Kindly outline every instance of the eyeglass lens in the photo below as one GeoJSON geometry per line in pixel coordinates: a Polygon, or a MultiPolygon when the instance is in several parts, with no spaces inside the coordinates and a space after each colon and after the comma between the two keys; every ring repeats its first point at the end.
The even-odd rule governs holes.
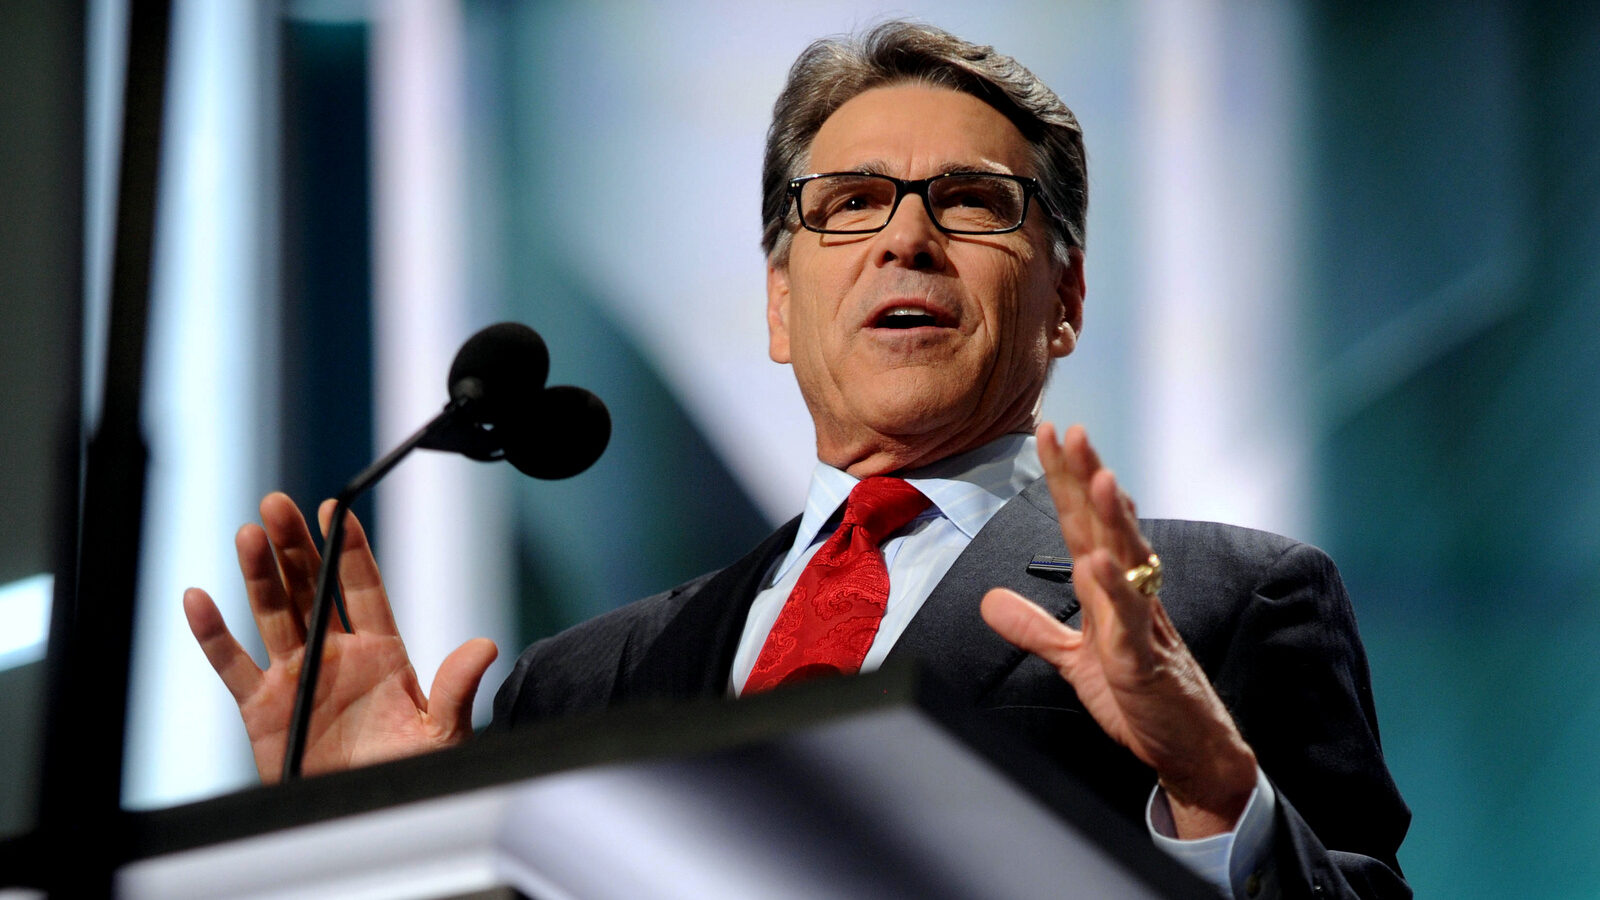
{"type": "MultiPolygon", "coordinates": [[[[956,174],[929,181],[927,192],[929,212],[942,228],[953,231],[989,232],[1010,230],[1020,224],[1025,210],[1026,194],[1021,184],[1008,178],[981,174],[956,174]]],[[[897,193],[897,182],[884,176],[860,174],[837,174],[818,177],[802,183],[799,205],[805,226],[826,231],[874,231],[886,225],[893,210],[897,193]]]]}

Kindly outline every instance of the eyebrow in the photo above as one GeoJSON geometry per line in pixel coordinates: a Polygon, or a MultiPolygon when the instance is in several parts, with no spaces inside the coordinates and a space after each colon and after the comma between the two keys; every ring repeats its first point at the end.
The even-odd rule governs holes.
{"type": "MultiPolygon", "coordinates": [[[[946,161],[936,168],[938,175],[962,172],[982,172],[998,174],[1016,174],[997,164],[966,161],[946,161]]],[[[864,161],[844,171],[865,174],[881,175],[894,177],[889,164],[882,160],[873,159],[864,161]]]]}

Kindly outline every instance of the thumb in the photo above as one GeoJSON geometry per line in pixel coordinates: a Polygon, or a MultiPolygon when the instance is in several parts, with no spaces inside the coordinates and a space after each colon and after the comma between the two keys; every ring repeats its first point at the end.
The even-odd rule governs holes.
{"type": "Polygon", "coordinates": [[[428,712],[450,737],[461,737],[470,732],[473,702],[483,675],[498,655],[498,650],[494,642],[486,638],[473,638],[450,653],[439,666],[428,698],[428,712]]]}
{"type": "Polygon", "coordinates": [[[1005,588],[994,588],[985,595],[980,606],[980,613],[985,622],[1000,636],[1017,647],[1037,655],[1059,668],[1070,654],[1080,645],[1082,638],[1080,633],[1056,620],[1051,614],[1016,592],[1005,588]]]}

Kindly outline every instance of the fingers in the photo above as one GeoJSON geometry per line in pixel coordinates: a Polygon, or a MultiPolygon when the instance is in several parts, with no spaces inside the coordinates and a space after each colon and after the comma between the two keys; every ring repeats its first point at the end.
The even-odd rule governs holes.
{"type": "MultiPolygon", "coordinates": [[[[339,561],[339,580],[353,628],[358,632],[395,635],[398,631],[375,558],[361,524],[353,513],[347,513],[339,561]]],[[[330,531],[336,500],[324,500],[318,510],[319,527],[324,537],[330,531]]]]}
{"type": "Polygon", "coordinates": [[[1065,541],[1073,556],[1083,555],[1096,543],[1096,524],[1093,518],[1093,509],[1087,495],[1087,478],[1081,473],[1085,466],[1081,453],[1073,452],[1073,434],[1082,430],[1077,426],[1069,429],[1064,439],[1058,442],[1053,426],[1047,423],[1040,426],[1037,433],[1037,446],[1065,541]]]}
{"type": "Polygon", "coordinates": [[[1042,423],[1036,431],[1038,453],[1053,489],[1061,488],[1066,496],[1057,497],[1058,512],[1064,512],[1061,501],[1082,500],[1088,476],[1099,466],[1098,459],[1088,444],[1081,425],[1071,426],[1064,435],[1058,438],[1052,423],[1042,423]]]}
{"type": "Polygon", "coordinates": [[[250,607],[265,648],[271,660],[276,661],[297,651],[304,645],[305,621],[303,613],[289,600],[267,533],[259,526],[245,525],[236,533],[235,544],[238,561],[250,607]]]}
{"type": "Polygon", "coordinates": [[[1093,601],[1083,598],[1086,618],[1090,613],[1091,602],[1098,632],[1096,638],[1105,649],[1131,651],[1136,659],[1145,659],[1149,656],[1152,614],[1159,601],[1136,590],[1124,577],[1125,567],[1106,550],[1098,550],[1089,557],[1084,568],[1100,589],[1093,601]]]}
{"type": "Polygon", "coordinates": [[[1120,488],[1112,471],[1101,468],[1091,479],[1088,494],[1097,519],[1102,523],[1104,542],[1114,558],[1126,569],[1145,563],[1152,551],[1139,528],[1136,511],[1132,500],[1120,488]]]}
{"type": "Polygon", "coordinates": [[[980,613],[985,622],[1000,636],[1017,647],[1040,656],[1059,669],[1064,666],[1070,654],[1078,648],[1083,640],[1081,634],[1058,621],[1047,612],[1018,593],[1005,588],[994,588],[985,595],[980,605],[980,613]]]}
{"type": "Polygon", "coordinates": [[[183,599],[184,612],[190,628],[207,659],[237,702],[242,703],[257,690],[264,674],[227,628],[223,619],[214,602],[203,590],[192,588],[185,592],[183,599]]]}
{"type": "Polygon", "coordinates": [[[1101,461],[1088,439],[1086,430],[1082,425],[1074,424],[1062,436],[1062,447],[1064,459],[1069,471],[1076,477],[1086,482],[1091,478],[1094,473],[1102,468],[1101,461]]]}
{"type": "Polygon", "coordinates": [[[1037,431],[1039,452],[1066,541],[1074,556],[1084,553],[1101,542],[1101,526],[1089,494],[1090,481],[1102,467],[1098,457],[1089,443],[1081,426],[1074,425],[1057,441],[1053,426],[1045,424],[1037,431]]]}
{"type": "Polygon", "coordinates": [[[473,701],[483,676],[498,654],[497,645],[485,638],[476,638],[467,642],[447,656],[440,665],[432,685],[428,702],[428,712],[448,735],[462,735],[470,731],[473,701]]]}
{"type": "Polygon", "coordinates": [[[1066,542],[1074,557],[1085,557],[1097,547],[1105,547],[1127,569],[1144,562],[1151,552],[1139,529],[1136,510],[1132,501],[1120,488],[1112,471],[1104,467],[1081,425],[1071,426],[1057,443],[1053,426],[1046,423],[1038,429],[1038,447],[1066,542]]]}
{"type": "Polygon", "coordinates": [[[1102,470],[1103,466],[1097,453],[1089,442],[1084,427],[1076,424],[1068,428],[1057,443],[1053,426],[1047,423],[1041,426],[1038,433],[1041,457],[1053,482],[1060,482],[1062,486],[1072,488],[1071,498],[1080,502],[1086,502],[1088,486],[1095,474],[1102,470]],[[1047,451],[1050,458],[1045,459],[1047,451]]]}
{"type": "Polygon", "coordinates": [[[312,606],[321,558],[304,519],[295,504],[285,493],[273,492],[262,499],[259,510],[266,534],[273,547],[281,574],[283,588],[289,601],[298,613],[302,634],[312,606]]]}

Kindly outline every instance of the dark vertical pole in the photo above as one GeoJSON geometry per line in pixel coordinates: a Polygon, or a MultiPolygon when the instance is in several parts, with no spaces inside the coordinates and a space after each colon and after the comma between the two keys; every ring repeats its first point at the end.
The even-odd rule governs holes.
{"type": "MultiPolygon", "coordinates": [[[[283,266],[281,421],[289,424],[280,441],[280,486],[312,511],[319,499],[332,496],[352,473],[366,467],[373,455],[372,292],[370,202],[369,27],[364,23],[331,23],[288,19],[282,24],[283,228],[280,244],[283,266]]],[[[355,511],[376,543],[370,496],[357,502],[355,511]]]]}
{"type": "Polygon", "coordinates": [[[76,597],[58,592],[50,633],[50,706],[46,722],[40,824],[46,886],[52,897],[108,897],[124,843],[120,798],[130,654],[147,449],[139,426],[170,25],[170,0],[131,0],[111,290],[111,304],[102,419],[87,447],[76,597]]]}
{"type": "MultiPolygon", "coordinates": [[[[0,508],[6,516],[5,537],[0,543],[0,582],[45,571],[54,572],[56,591],[74,592],[80,491],[84,200],[84,125],[86,13],[84,0],[12,0],[0,4],[0,213],[5,237],[0,238],[0,308],[5,327],[0,336],[0,390],[5,392],[0,432],[0,508]]],[[[23,663],[0,672],[0,834],[10,839],[0,849],[0,889],[35,872],[31,842],[38,826],[42,728],[47,694],[45,664],[23,663]]]]}

